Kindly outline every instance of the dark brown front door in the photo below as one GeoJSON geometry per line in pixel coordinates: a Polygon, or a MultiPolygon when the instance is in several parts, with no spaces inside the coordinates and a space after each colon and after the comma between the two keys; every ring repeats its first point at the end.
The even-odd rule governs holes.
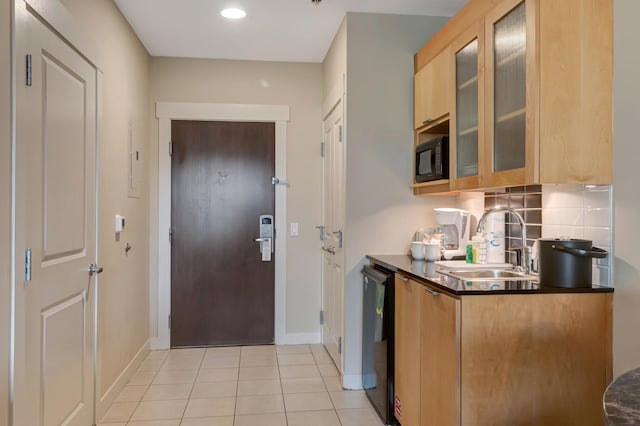
{"type": "Polygon", "coordinates": [[[172,185],[171,302],[171,347],[272,343],[274,335],[274,253],[270,261],[262,261],[258,241],[260,215],[274,215],[274,188],[271,182],[275,166],[275,124],[271,123],[172,121],[172,185]]]}

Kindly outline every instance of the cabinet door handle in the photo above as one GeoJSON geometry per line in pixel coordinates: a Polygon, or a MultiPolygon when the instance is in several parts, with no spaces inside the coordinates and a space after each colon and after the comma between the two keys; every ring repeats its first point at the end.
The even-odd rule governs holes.
{"type": "Polygon", "coordinates": [[[405,277],[400,275],[399,277],[402,281],[407,282],[409,281],[409,279],[405,277]]]}
{"type": "Polygon", "coordinates": [[[435,291],[428,287],[425,287],[425,291],[429,293],[434,296],[439,296],[440,294],[439,292],[435,291]]]}
{"type": "Polygon", "coordinates": [[[425,124],[425,125],[430,123],[435,120],[431,119],[433,118],[429,118],[425,119],[422,123],[423,124],[425,124]]]}

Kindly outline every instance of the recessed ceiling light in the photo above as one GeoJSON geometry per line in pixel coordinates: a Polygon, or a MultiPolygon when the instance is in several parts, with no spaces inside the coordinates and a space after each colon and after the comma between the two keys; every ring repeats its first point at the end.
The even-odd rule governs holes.
{"type": "Polygon", "coordinates": [[[221,11],[221,15],[229,19],[238,19],[242,18],[246,16],[246,12],[243,10],[235,8],[229,8],[221,11]]]}

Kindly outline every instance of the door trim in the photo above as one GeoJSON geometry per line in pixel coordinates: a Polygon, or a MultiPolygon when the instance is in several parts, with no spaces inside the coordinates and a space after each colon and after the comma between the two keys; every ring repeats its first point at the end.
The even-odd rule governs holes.
{"type": "MultiPolygon", "coordinates": [[[[236,121],[275,122],[275,173],[277,178],[286,183],[286,130],[290,115],[290,107],[285,105],[229,104],[201,103],[156,102],[156,117],[158,121],[158,176],[157,183],[158,205],[158,228],[150,232],[157,242],[156,265],[151,264],[150,277],[156,277],[157,291],[150,289],[150,301],[151,323],[157,325],[157,332],[151,341],[151,349],[168,349],[170,345],[170,330],[168,324],[170,309],[171,275],[170,248],[168,233],[171,223],[171,163],[169,153],[169,143],[171,139],[171,120],[236,121]]],[[[276,234],[275,251],[281,255],[275,256],[275,308],[274,328],[275,344],[285,342],[286,335],[286,185],[275,185],[275,228],[276,234]]]]}

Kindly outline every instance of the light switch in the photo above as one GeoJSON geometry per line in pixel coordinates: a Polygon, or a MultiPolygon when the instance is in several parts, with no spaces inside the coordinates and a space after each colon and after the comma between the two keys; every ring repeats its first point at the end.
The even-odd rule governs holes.
{"type": "Polygon", "coordinates": [[[116,214],[115,217],[115,232],[118,233],[122,232],[124,230],[125,224],[125,219],[123,216],[116,214]]]}
{"type": "Polygon", "coordinates": [[[290,234],[293,238],[294,237],[299,235],[299,224],[294,222],[293,221],[290,225],[290,234]]]}

